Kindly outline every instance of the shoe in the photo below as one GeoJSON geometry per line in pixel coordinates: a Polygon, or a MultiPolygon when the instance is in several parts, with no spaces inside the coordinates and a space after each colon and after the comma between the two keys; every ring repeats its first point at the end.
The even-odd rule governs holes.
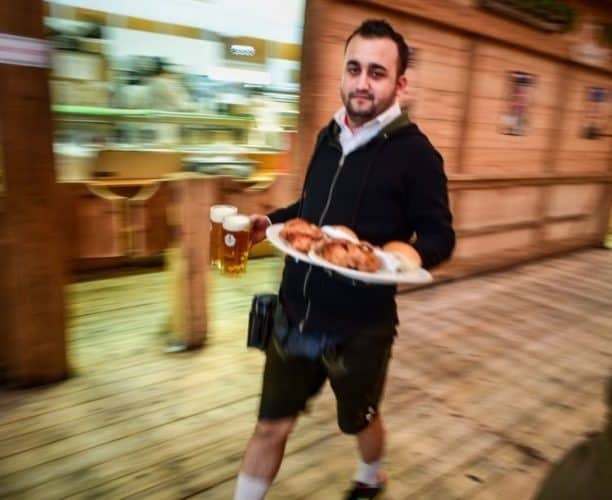
{"type": "Polygon", "coordinates": [[[364,500],[375,499],[384,489],[385,484],[381,483],[377,486],[371,486],[363,483],[357,482],[353,482],[352,489],[347,492],[347,494],[344,498],[344,500],[364,500]]]}

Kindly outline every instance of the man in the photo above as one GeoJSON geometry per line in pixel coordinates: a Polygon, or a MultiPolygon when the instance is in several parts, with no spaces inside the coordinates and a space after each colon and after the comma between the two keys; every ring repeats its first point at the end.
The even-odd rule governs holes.
{"type": "MultiPolygon", "coordinates": [[[[301,198],[291,205],[267,215],[252,215],[253,242],[261,241],[268,225],[285,221],[299,216],[317,225],[346,225],[362,239],[379,246],[393,239],[412,243],[411,255],[415,263],[428,268],[447,258],[455,245],[442,159],[424,135],[401,113],[396,97],[405,85],[404,73],[408,60],[408,46],[386,21],[371,20],[364,23],[347,39],[340,92],[344,106],[320,133],[308,169],[301,198]]],[[[381,469],[384,441],[383,421],[378,411],[397,322],[394,286],[376,286],[360,284],[325,272],[322,268],[287,259],[279,292],[280,302],[291,326],[306,338],[322,331],[331,341],[320,355],[314,358],[286,355],[276,338],[270,342],[267,350],[258,423],[245,453],[235,493],[235,500],[258,500],[264,497],[280,466],[286,442],[298,415],[328,378],[337,399],[338,425],[344,433],[356,435],[360,460],[348,499],[373,498],[382,490],[385,477],[381,469]]]]}

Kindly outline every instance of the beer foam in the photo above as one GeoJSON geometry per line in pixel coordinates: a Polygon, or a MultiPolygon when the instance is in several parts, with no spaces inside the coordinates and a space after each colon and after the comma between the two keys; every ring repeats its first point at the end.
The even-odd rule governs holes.
{"type": "Polygon", "coordinates": [[[236,214],[238,210],[235,206],[229,205],[214,205],[210,207],[210,218],[212,222],[218,223],[222,223],[225,216],[236,214]]]}
{"type": "Polygon", "coordinates": [[[249,217],[245,215],[237,214],[239,215],[229,215],[224,218],[223,223],[223,228],[228,231],[232,231],[236,232],[250,229],[250,225],[251,225],[249,217]]]}

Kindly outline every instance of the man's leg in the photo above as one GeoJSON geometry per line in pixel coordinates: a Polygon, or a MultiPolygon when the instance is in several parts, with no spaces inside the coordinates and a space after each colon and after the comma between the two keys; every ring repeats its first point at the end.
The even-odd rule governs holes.
{"type": "Polygon", "coordinates": [[[235,493],[234,500],[259,500],[263,499],[270,485],[274,479],[281,464],[288,436],[293,428],[296,418],[289,417],[284,419],[272,420],[260,420],[256,425],[255,430],[249,442],[244,456],[240,473],[238,477],[235,493]]]}
{"type": "Polygon", "coordinates": [[[339,347],[325,359],[331,384],[338,402],[338,423],[344,434],[356,434],[360,458],[354,478],[355,484],[347,498],[373,498],[379,493],[386,478],[381,470],[385,441],[385,435],[382,418],[377,411],[382,397],[393,340],[392,331],[387,335],[375,336],[359,335],[339,347]]]}
{"type": "Polygon", "coordinates": [[[372,420],[367,427],[357,434],[357,438],[359,450],[362,460],[367,463],[378,461],[383,457],[385,434],[381,415],[377,415],[372,420]]]}
{"type": "Polygon", "coordinates": [[[246,449],[236,487],[235,500],[259,500],[263,499],[281,464],[287,439],[293,428],[298,414],[305,408],[306,403],[322,386],[326,378],[321,362],[298,358],[285,358],[280,355],[275,342],[271,341],[267,349],[258,421],[246,449]]]}
{"type": "Polygon", "coordinates": [[[354,478],[355,481],[368,485],[375,486],[385,481],[387,476],[381,471],[385,440],[385,433],[381,415],[376,415],[371,421],[368,426],[357,434],[357,439],[360,457],[361,459],[358,465],[354,478]]]}
{"type": "Polygon", "coordinates": [[[241,472],[253,477],[264,479],[270,484],[275,477],[281,464],[288,436],[292,430],[297,417],[289,417],[284,419],[274,420],[262,420],[257,423],[253,434],[248,444],[242,463],[241,472]]]}

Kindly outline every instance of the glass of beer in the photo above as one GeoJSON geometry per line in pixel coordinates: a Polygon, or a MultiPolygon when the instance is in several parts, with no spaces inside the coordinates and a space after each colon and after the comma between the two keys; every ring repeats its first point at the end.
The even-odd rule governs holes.
{"type": "Polygon", "coordinates": [[[223,245],[223,254],[221,266],[222,273],[226,275],[239,276],[246,272],[248,258],[248,254],[250,247],[250,237],[251,223],[248,215],[238,214],[225,216],[222,223],[223,245]]]}
{"type": "Polygon", "coordinates": [[[224,217],[236,214],[238,211],[237,207],[230,205],[214,205],[210,207],[210,244],[209,259],[211,267],[221,268],[221,263],[223,255],[223,247],[222,224],[224,217]]]}

